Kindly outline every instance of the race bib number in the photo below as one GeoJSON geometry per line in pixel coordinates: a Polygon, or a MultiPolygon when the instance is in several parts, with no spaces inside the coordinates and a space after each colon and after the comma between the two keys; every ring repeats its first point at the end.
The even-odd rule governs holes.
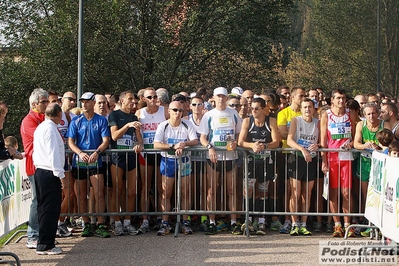
{"type": "MultiPolygon", "coordinates": [[[[218,147],[226,147],[228,143],[229,142],[234,141],[234,131],[231,129],[227,129],[223,130],[215,130],[214,133],[213,141],[215,146],[218,147]]],[[[224,118],[219,118],[222,119],[224,118]]]]}
{"type": "Polygon", "coordinates": [[[80,157],[78,156],[76,156],[76,165],[79,167],[84,168],[82,167],[91,168],[96,168],[98,166],[98,162],[97,161],[92,163],[89,163],[82,161],[80,157]]]}
{"type": "Polygon", "coordinates": [[[154,148],[154,144],[153,144],[154,142],[155,132],[147,132],[149,133],[144,133],[143,135],[144,149],[152,149],[154,148]]]}
{"type": "Polygon", "coordinates": [[[264,160],[269,157],[270,157],[271,153],[271,152],[267,150],[262,150],[264,151],[260,151],[256,153],[255,153],[251,151],[252,155],[253,153],[253,158],[257,160],[264,160]]]}
{"type": "Polygon", "coordinates": [[[339,139],[350,138],[351,136],[351,126],[350,122],[343,122],[341,123],[332,123],[330,124],[330,128],[331,138],[334,139],[339,139]]]}
{"type": "Polygon", "coordinates": [[[117,149],[129,149],[133,148],[133,140],[131,136],[129,135],[124,135],[119,139],[117,141],[117,149]]]}

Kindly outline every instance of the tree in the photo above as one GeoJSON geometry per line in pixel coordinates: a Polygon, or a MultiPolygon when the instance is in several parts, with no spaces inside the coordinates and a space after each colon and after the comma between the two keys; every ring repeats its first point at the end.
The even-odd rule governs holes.
{"type": "MultiPolygon", "coordinates": [[[[182,89],[193,90],[196,85],[213,87],[217,85],[232,86],[240,85],[258,89],[272,85],[277,76],[274,69],[281,57],[272,52],[282,40],[288,39],[289,20],[287,14],[292,8],[292,1],[285,0],[275,1],[253,1],[243,0],[213,1],[209,0],[147,1],[120,0],[122,1],[85,1],[85,44],[84,89],[96,92],[132,90],[136,91],[147,86],[166,87],[176,91],[182,89]]],[[[48,0],[36,1],[6,0],[0,3],[0,21],[7,22],[3,31],[11,46],[16,48],[27,61],[33,82],[46,89],[51,88],[61,92],[74,89],[76,83],[78,2],[69,0],[65,1],[48,0]]]]}
{"type": "MultiPolygon", "coordinates": [[[[312,78],[305,80],[300,80],[301,84],[307,87],[320,86],[329,89],[340,86],[350,90],[364,93],[376,91],[377,79],[377,16],[376,12],[377,6],[377,1],[367,1],[363,0],[349,1],[336,0],[332,1],[306,0],[301,8],[306,13],[299,13],[304,19],[298,24],[303,25],[300,45],[296,46],[301,49],[293,49],[295,60],[302,63],[306,62],[312,71],[312,78]]],[[[391,0],[383,0],[381,10],[382,41],[381,50],[381,80],[383,92],[396,96],[398,89],[398,52],[399,46],[397,38],[397,33],[399,29],[398,20],[398,2],[391,0]]],[[[301,69],[291,63],[289,71],[284,72],[285,77],[288,75],[302,77],[303,75],[297,70],[301,69]]]]}

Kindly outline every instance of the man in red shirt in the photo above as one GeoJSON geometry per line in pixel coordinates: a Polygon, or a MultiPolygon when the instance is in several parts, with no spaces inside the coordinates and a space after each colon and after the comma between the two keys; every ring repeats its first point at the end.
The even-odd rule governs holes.
{"type": "Polygon", "coordinates": [[[37,209],[37,202],[35,185],[34,178],[35,169],[32,158],[33,150],[33,138],[34,132],[40,123],[44,121],[46,108],[49,103],[48,94],[45,90],[38,88],[33,91],[29,97],[30,111],[22,121],[20,131],[26,157],[26,172],[31,184],[32,200],[29,217],[28,228],[28,240],[26,244],[27,248],[36,249],[39,234],[38,229],[39,229],[37,209]]]}

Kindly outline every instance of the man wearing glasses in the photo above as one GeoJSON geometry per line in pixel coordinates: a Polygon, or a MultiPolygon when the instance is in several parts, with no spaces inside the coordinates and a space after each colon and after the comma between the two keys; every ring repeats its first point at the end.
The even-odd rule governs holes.
{"type": "Polygon", "coordinates": [[[77,106],[76,105],[77,101],[76,100],[76,96],[74,92],[68,91],[69,92],[65,92],[62,98],[62,110],[68,118],[68,116],[69,116],[68,120],[70,121],[75,115],[69,111],[72,109],[77,106]]]}
{"type": "MultiPolygon", "coordinates": [[[[136,114],[142,126],[142,133],[144,148],[143,150],[154,149],[154,139],[157,128],[160,123],[168,119],[169,117],[168,109],[166,109],[162,106],[157,105],[158,97],[154,88],[149,87],[144,90],[144,99],[146,103],[146,107],[139,109],[136,114]]],[[[142,184],[140,205],[141,205],[141,212],[147,212],[149,208],[149,196],[155,193],[150,194],[154,171],[155,173],[154,178],[157,177],[158,184],[155,184],[160,192],[161,181],[159,168],[160,164],[160,155],[155,152],[144,151],[142,160],[140,160],[140,175],[142,184]]],[[[142,234],[150,231],[148,215],[143,215],[143,221],[139,230],[142,234]]]]}
{"type": "MultiPolygon", "coordinates": [[[[61,207],[61,213],[65,213],[72,212],[76,211],[76,197],[74,191],[74,179],[73,179],[70,171],[71,165],[72,154],[67,154],[65,161],[65,175],[63,187],[63,192],[65,196],[63,199],[61,207]]],[[[69,111],[76,107],[76,96],[74,92],[68,91],[63,94],[61,101],[62,115],[62,119],[60,123],[58,128],[64,141],[65,149],[69,149],[69,146],[67,144],[67,130],[72,119],[76,115],[69,111]]],[[[66,229],[74,227],[71,222],[68,218],[64,222],[61,216],[60,218],[59,227],[59,235],[64,236],[70,235],[70,232],[66,229]]]]}
{"type": "Polygon", "coordinates": [[[241,106],[240,99],[236,96],[230,96],[228,102],[228,107],[233,109],[237,111],[237,113],[239,113],[241,108],[241,106]]]}
{"type": "Polygon", "coordinates": [[[37,243],[39,236],[39,223],[37,209],[37,203],[35,183],[34,178],[35,168],[33,164],[32,153],[33,155],[33,140],[34,132],[40,123],[44,122],[45,116],[45,110],[49,103],[48,94],[45,90],[38,88],[33,91],[29,97],[30,111],[26,117],[22,121],[20,131],[26,157],[26,172],[31,184],[32,200],[29,217],[28,228],[27,235],[28,233],[28,239],[26,246],[31,249],[36,249],[37,243]]]}
{"type": "MultiPolygon", "coordinates": [[[[237,111],[227,107],[228,91],[222,87],[217,87],[213,93],[216,104],[215,108],[210,111],[205,113],[198,131],[201,135],[200,140],[202,145],[208,149],[207,162],[207,210],[216,210],[216,199],[217,187],[221,184],[219,180],[221,173],[225,173],[224,177],[227,181],[228,200],[228,204],[230,211],[237,211],[237,200],[235,192],[235,188],[237,181],[237,169],[236,164],[237,154],[234,150],[236,149],[238,135],[241,129],[242,122],[238,115],[237,111]],[[226,151],[216,151],[214,147],[221,148],[226,148],[226,151]]],[[[241,234],[241,229],[237,222],[237,214],[231,214],[231,228],[233,234],[241,234]]],[[[215,213],[209,216],[209,224],[206,234],[212,234],[216,231],[215,220],[215,213]]]]}
{"type": "MultiPolygon", "coordinates": [[[[199,204],[199,206],[195,205],[193,209],[197,209],[204,210],[206,205],[205,197],[206,193],[204,176],[205,172],[205,151],[193,151],[191,154],[192,168],[194,176],[194,183],[196,188],[195,195],[195,202],[199,204]]],[[[196,95],[197,96],[192,97],[190,107],[191,113],[188,117],[188,119],[193,125],[197,135],[198,145],[200,140],[199,126],[203,117],[204,112],[206,112],[204,99],[200,96],[196,95]]],[[[207,220],[207,216],[201,215],[201,221],[202,225],[200,230],[204,230],[205,221],[207,220]]]]}
{"type": "MultiPolygon", "coordinates": [[[[239,136],[239,145],[244,148],[250,149],[248,169],[248,191],[247,195],[250,200],[250,210],[261,211],[272,210],[268,205],[272,205],[274,201],[267,201],[269,181],[274,179],[274,164],[270,152],[266,149],[274,148],[278,148],[280,141],[280,136],[278,131],[276,119],[266,115],[264,110],[266,106],[265,100],[261,98],[255,98],[252,102],[252,113],[253,115],[243,120],[242,129],[239,136]]],[[[261,216],[256,223],[250,219],[249,224],[250,230],[255,230],[258,235],[265,235],[265,217],[261,216]]]]}
{"type": "MultiPolygon", "coordinates": [[[[190,152],[184,152],[185,147],[193,146],[198,144],[196,132],[192,124],[188,120],[182,121],[181,115],[185,106],[178,101],[172,101],[168,110],[170,115],[169,119],[159,124],[154,139],[154,148],[159,149],[166,149],[170,151],[161,153],[160,171],[162,175],[162,181],[161,198],[160,203],[162,212],[169,212],[171,209],[170,199],[173,191],[175,181],[179,175],[178,171],[180,171],[181,179],[181,195],[182,201],[181,210],[191,210],[191,197],[191,165],[190,152]],[[181,156],[181,162],[177,159],[181,156]]],[[[162,215],[162,225],[157,234],[160,235],[167,235],[171,231],[168,222],[169,215],[162,215]]],[[[183,221],[182,230],[184,234],[192,234],[191,226],[187,215],[183,215],[183,221]]]]}

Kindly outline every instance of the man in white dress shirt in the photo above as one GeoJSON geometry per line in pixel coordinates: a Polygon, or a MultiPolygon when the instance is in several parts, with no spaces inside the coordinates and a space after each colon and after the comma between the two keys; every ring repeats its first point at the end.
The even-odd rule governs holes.
{"type": "Polygon", "coordinates": [[[62,196],[61,183],[60,179],[65,177],[64,171],[65,155],[64,142],[57,128],[62,116],[62,110],[60,106],[54,103],[47,106],[45,112],[46,120],[39,125],[34,133],[34,150],[32,158],[36,169],[34,177],[38,204],[37,209],[39,220],[39,238],[36,250],[36,253],[40,255],[52,255],[62,253],[62,249],[55,246],[55,239],[61,207],[61,200],[62,196]]]}

